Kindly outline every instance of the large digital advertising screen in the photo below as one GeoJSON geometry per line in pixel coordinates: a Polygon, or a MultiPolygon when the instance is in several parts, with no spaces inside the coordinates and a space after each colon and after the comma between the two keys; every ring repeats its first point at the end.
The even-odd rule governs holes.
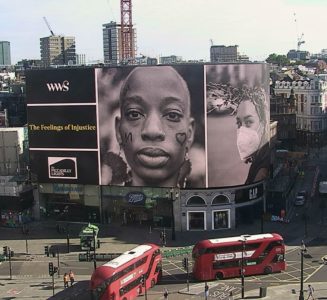
{"type": "Polygon", "coordinates": [[[269,113],[268,70],[266,64],[228,64],[210,65],[189,64],[169,66],[137,66],[94,68],[85,68],[33,71],[27,73],[28,122],[31,170],[38,175],[38,182],[51,183],[68,183],[133,186],[198,188],[235,186],[254,183],[264,179],[268,176],[269,164],[269,113]]]}

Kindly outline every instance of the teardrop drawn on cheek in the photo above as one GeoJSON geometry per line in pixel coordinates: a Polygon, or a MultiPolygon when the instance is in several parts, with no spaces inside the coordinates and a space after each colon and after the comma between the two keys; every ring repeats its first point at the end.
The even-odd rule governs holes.
{"type": "Polygon", "coordinates": [[[129,143],[129,142],[132,143],[133,139],[132,133],[131,132],[127,133],[125,131],[124,135],[123,140],[122,142],[124,146],[125,145],[129,143]]]}

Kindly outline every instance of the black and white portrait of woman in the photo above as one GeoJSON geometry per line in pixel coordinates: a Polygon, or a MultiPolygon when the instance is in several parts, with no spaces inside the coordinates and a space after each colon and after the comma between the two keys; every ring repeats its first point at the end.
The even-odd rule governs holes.
{"type": "Polygon", "coordinates": [[[98,104],[101,163],[101,184],[133,186],[182,187],[204,187],[205,181],[204,120],[203,80],[199,80],[198,72],[201,76],[201,68],[193,67],[191,72],[182,66],[177,67],[165,66],[146,66],[142,67],[106,68],[97,70],[98,104]]]}
{"type": "Polygon", "coordinates": [[[255,183],[268,177],[270,161],[269,143],[270,125],[268,86],[268,73],[266,64],[230,64],[224,65],[206,66],[206,101],[207,105],[208,165],[208,178],[209,186],[232,186],[255,183]]]}

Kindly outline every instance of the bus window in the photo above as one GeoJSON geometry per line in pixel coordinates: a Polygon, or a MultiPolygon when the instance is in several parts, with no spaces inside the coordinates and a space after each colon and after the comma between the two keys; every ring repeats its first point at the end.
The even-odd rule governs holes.
{"type": "Polygon", "coordinates": [[[272,262],[274,263],[283,262],[285,259],[284,254],[276,254],[273,259],[272,262]]]}
{"type": "Polygon", "coordinates": [[[162,265],[161,261],[159,261],[155,269],[155,273],[161,272],[162,270],[162,265]]]}
{"type": "Polygon", "coordinates": [[[218,262],[214,262],[213,265],[213,269],[218,269],[229,268],[238,267],[240,265],[239,261],[238,261],[234,260],[236,261],[232,261],[222,262],[223,261],[218,262]]]}

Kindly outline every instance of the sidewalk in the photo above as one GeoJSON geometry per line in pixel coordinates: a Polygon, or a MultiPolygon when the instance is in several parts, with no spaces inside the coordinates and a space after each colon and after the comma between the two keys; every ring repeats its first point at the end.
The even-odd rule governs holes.
{"type": "MultiPolygon", "coordinates": [[[[61,279],[55,279],[55,284],[54,297],[53,295],[51,278],[33,278],[15,279],[6,281],[2,280],[0,284],[0,299],[22,299],[26,300],[39,299],[64,300],[73,300],[77,299],[82,300],[90,299],[88,290],[89,282],[88,276],[79,276],[77,281],[73,286],[66,289],[63,288],[61,279]]],[[[292,284],[279,286],[273,286],[267,287],[265,297],[260,298],[260,287],[250,290],[245,289],[245,299],[283,300],[299,300],[300,283],[296,284],[292,284]]],[[[175,300],[198,299],[204,299],[204,283],[198,283],[194,284],[190,284],[189,291],[185,288],[178,291],[169,291],[170,298],[175,300]]],[[[218,285],[224,285],[225,281],[208,282],[210,292],[208,300],[220,299],[223,300],[229,300],[230,291],[218,287],[218,285]]],[[[323,299],[327,299],[327,286],[325,282],[311,283],[315,291],[314,295],[316,300],[323,299]]],[[[162,292],[149,290],[147,296],[148,300],[164,300],[162,292]]],[[[239,288],[237,294],[233,293],[233,300],[241,299],[240,289],[239,288]]],[[[307,299],[308,295],[307,291],[308,285],[306,282],[304,285],[304,299],[307,299]]],[[[141,296],[137,299],[143,299],[145,296],[141,296]]],[[[162,285],[162,290],[165,288],[162,285]]]]}
{"type": "MultiPolygon", "coordinates": [[[[258,298],[268,300],[299,300],[300,284],[294,284],[284,285],[280,286],[268,287],[266,291],[266,297],[260,298],[260,292],[259,288],[253,289],[249,291],[245,290],[245,299],[258,299],[258,298]]],[[[215,286],[219,286],[219,282],[210,282],[208,283],[210,290],[210,292],[208,300],[219,299],[225,299],[227,300],[230,294],[229,292],[223,289],[219,289],[215,291],[215,286]]],[[[181,294],[184,294],[185,299],[189,295],[199,295],[199,292],[203,294],[197,298],[200,299],[204,299],[203,290],[204,292],[204,283],[196,284],[191,286],[188,292],[186,288],[178,292],[181,294]]],[[[327,286],[325,282],[311,283],[315,290],[314,295],[316,300],[321,299],[327,299],[327,286]]],[[[304,288],[304,299],[307,299],[308,295],[307,290],[309,284],[305,284],[303,288],[304,288]]],[[[241,294],[239,293],[233,296],[233,300],[241,299],[241,294]]],[[[175,300],[175,294],[174,297],[175,300]]]]}

